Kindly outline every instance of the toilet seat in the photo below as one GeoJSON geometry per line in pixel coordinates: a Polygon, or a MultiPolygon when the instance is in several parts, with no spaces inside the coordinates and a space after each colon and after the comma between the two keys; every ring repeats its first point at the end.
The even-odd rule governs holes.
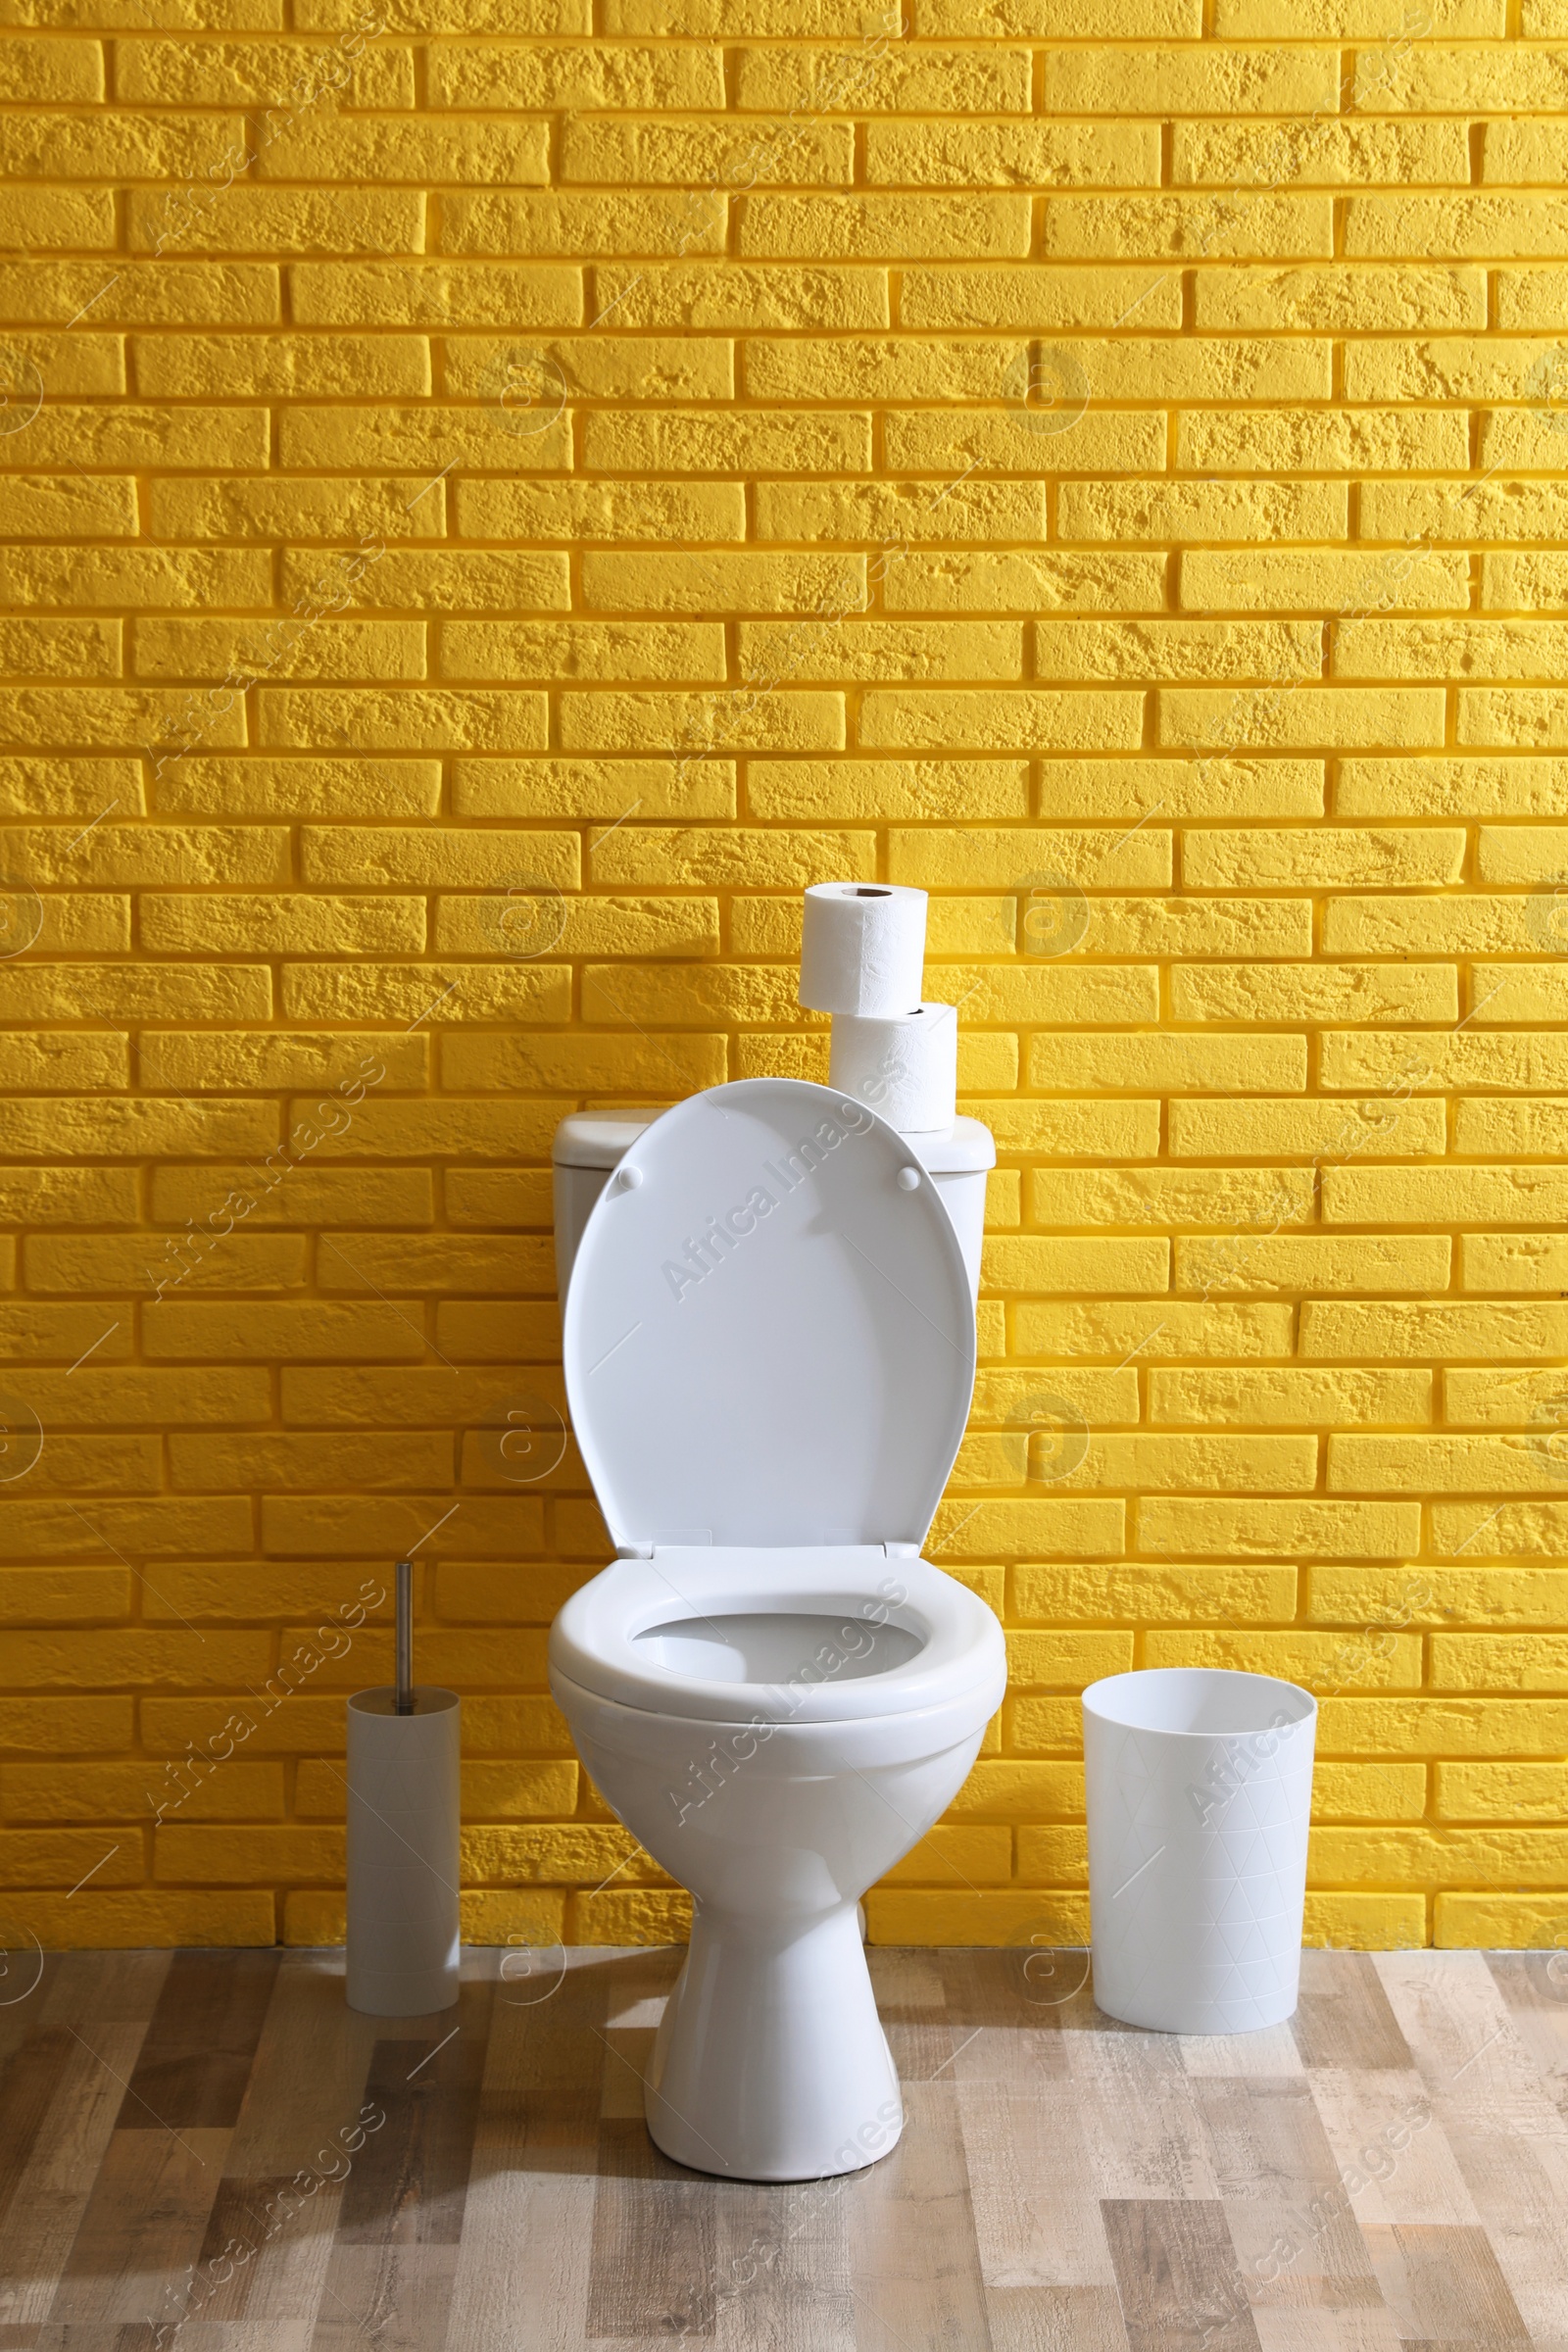
{"type": "Polygon", "coordinates": [[[826,1545],[792,1547],[660,1547],[651,1558],[618,1560],[572,1595],[556,1618],[549,1646],[552,1675],[624,1707],[661,1715],[722,1723],[819,1724],[869,1721],[935,1707],[995,1688],[987,1714],[1000,1700],[1005,1673],[1004,1640],[992,1610],[966,1588],[919,1557],[886,1553],[880,1546],[826,1545]],[[885,1625],[919,1640],[916,1653],[877,1671],[852,1674],[821,1658],[819,1637],[803,1638],[789,1663],[767,1682],[725,1679],[662,1666],[640,1639],[657,1627],[773,1611],[841,1623],[850,1639],[826,1642],[850,1663],[859,1664],[862,1629],[871,1642],[885,1625]]]}
{"type": "Polygon", "coordinates": [[[806,1081],[756,1078],[698,1093],[658,1118],[634,1140],[584,1225],[564,1309],[564,1364],[575,1437],[618,1553],[645,1557],[674,1547],[710,1546],[756,1557],[759,1577],[798,1550],[898,1544],[913,1552],[931,1522],[961,1438],[973,1383],[976,1332],[962,1250],[934,1181],[903,1138],[862,1103],[806,1081]]]}

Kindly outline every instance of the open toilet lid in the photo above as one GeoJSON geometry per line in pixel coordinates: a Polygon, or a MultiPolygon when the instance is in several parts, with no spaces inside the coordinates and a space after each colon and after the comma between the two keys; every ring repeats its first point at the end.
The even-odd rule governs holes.
{"type": "Polygon", "coordinates": [[[935,1185],[897,1131],[836,1090],[788,1079],[755,1079],[707,1090],[656,1119],[629,1150],[587,1220],[573,1268],[564,1314],[564,1365],[575,1435],[616,1545],[919,1543],[930,1523],[962,1436],[975,1370],[974,1315],[960,1246],[935,1185]]]}

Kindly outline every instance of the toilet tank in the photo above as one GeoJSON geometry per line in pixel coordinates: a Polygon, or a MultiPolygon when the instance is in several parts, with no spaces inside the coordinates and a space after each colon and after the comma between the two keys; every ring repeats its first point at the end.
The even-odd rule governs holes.
{"type": "MultiPolygon", "coordinates": [[[[555,1241],[559,1298],[564,1301],[576,1250],[587,1219],[618,1160],[659,1112],[645,1109],[606,1109],[569,1114],[557,1129],[553,1150],[555,1241]]],[[[992,1133],[978,1120],[959,1116],[950,1132],[906,1135],[908,1150],[932,1177],[957,1233],[974,1298],[979,1284],[987,1172],[997,1161],[992,1133]]]]}

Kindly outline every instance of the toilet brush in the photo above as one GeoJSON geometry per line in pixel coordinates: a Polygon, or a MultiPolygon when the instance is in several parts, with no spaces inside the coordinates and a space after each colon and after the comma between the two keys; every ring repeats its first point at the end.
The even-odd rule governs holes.
{"type": "Polygon", "coordinates": [[[373,2016],[416,2016],[445,2009],[457,2001],[459,1988],[460,1701],[455,1691],[414,1684],[412,1650],[412,1561],[397,1563],[395,1684],[351,1694],[347,1704],[347,1998],[349,2007],[373,2016]]]}

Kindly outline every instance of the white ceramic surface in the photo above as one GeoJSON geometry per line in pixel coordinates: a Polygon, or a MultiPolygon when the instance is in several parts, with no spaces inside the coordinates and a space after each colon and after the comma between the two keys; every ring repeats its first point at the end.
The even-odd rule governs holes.
{"type": "Polygon", "coordinates": [[[834,1014],[831,1027],[829,1084],[865,1102],[903,1134],[949,1131],[956,1117],[957,1025],[956,1008],[952,1004],[928,1002],[898,1017],[864,1018],[834,1014]]]}
{"type": "Polygon", "coordinates": [[[1281,2023],[1297,2006],[1317,1702],[1306,1690],[1272,1678],[1214,1669],[1164,1669],[1121,1674],[1089,1686],[1083,1696],[1095,2000],[1109,2015],[1134,2026],[1193,2034],[1236,2034],[1281,2023]]]}
{"type": "Polygon", "coordinates": [[[767,1724],[869,1723],[883,1716],[909,1717],[991,1690],[1005,1662],[1003,1636],[993,1612],[963,1585],[914,1554],[888,1554],[881,1546],[808,1545],[798,1547],[661,1547],[650,1557],[617,1560],[571,1596],[556,1618],[548,1645],[552,1672],[628,1708],[728,1724],[756,1719],[767,1724]]]}
{"type": "Polygon", "coordinates": [[[921,1002],[928,899],[923,889],[847,881],[808,886],[805,894],[799,1001],[803,1006],[831,1013],[877,1016],[906,1013],[921,1002]]]}
{"type": "MultiPolygon", "coordinates": [[[[916,1555],[960,1439],[973,1377],[973,1305],[966,1258],[928,1167],[891,1128],[834,1091],[790,1081],[749,1081],[691,1099],[622,1144],[612,1181],[558,1152],[558,1174],[604,1182],[569,1264],[564,1361],[575,1434],[622,1557],[571,1598],[551,1629],[551,1686],[596,1786],[647,1849],[695,1897],[691,1949],[658,2039],[646,2096],[650,2132],[665,2153],[697,2170],[760,2180],[813,2179],[859,2169],[887,2151],[903,2126],[897,2081],[865,1969],[857,1901],[938,1819],[963,1781],[1006,1683],[1001,1626],[979,1598],[916,1555]]],[[[991,1141],[959,1150],[966,1180],[983,1185],[991,1141]]]]}
{"type": "Polygon", "coordinates": [[[397,1715],[390,1687],[352,1694],[347,1706],[347,1914],[346,1992],[349,2007],[375,2016],[416,2016],[449,2008],[459,1996],[460,1774],[461,1709],[456,1692],[429,1687],[415,1688],[416,1713],[397,1715]]]}
{"type": "MultiPolygon", "coordinates": [[[[570,1113],[558,1127],[553,1150],[555,1242],[559,1298],[565,1298],[579,1239],[590,1214],[620,1157],[661,1113],[650,1108],[570,1113]]],[[[996,1163],[996,1148],[989,1130],[976,1119],[958,1116],[947,1132],[917,1133],[906,1138],[915,1156],[931,1175],[956,1231],[968,1274],[972,1299],[977,1297],[983,1245],[987,1173],[996,1163]]]]}
{"type": "Polygon", "coordinates": [[[617,1551],[674,1544],[920,1544],[962,1437],[974,1377],[975,1326],[964,1257],[934,1183],[902,1138],[864,1106],[826,1088],[787,1079],[754,1079],[709,1090],[665,1112],[624,1155],[585,1225],[565,1304],[562,1354],[574,1433],[617,1551]]]}
{"type": "MultiPolygon", "coordinates": [[[[1001,1629],[982,1602],[956,1587],[973,1606],[975,1642],[959,1693],[907,1711],[834,1722],[767,1721],[762,1687],[725,1683],[736,1716],[729,1722],[627,1706],[569,1682],[552,1665],[551,1686],[593,1781],[645,1848],[694,1895],[691,1946],[656,2043],[646,2101],[650,2133],[664,2153],[696,2170],[757,2180],[811,2180],[862,2168],[892,2147],[904,2121],[896,2072],[876,2011],[858,1920],[858,1900],[937,1820],[962,1785],[1005,1684],[1001,1629]],[[974,1664],[990,1665],[988,1679],[973,1680],[974,1664]]],[[[873,1586],[843,1594],[847,1622],[881,1598],[873,1586]]],[[[941,1575],[926,1562],[882,1559],[893,1575],[941,1575]]]]}

